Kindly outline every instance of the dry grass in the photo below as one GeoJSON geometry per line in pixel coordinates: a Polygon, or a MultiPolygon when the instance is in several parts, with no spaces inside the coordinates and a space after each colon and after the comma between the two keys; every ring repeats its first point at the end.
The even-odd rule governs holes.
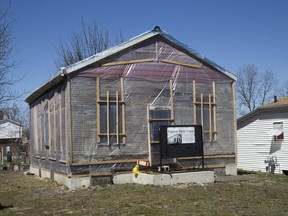
{"type": "Polygon", "coordinates": [[[35,176],[26,176],[21,172],[7,172],[0,174],[0,215],[100,215],[206,215],[288,215],[287,195],[288,193],[288,176],[267,174],[257,174],[243,175],[236,177],[229,176],[217,179],[216,183],[202,186],[200,185],[180,185],[167,187],[149,186],[145,186],[132,184],[128,185],[108,185],[70,191],[63,187],[47,179],[41,180],[35,176]]]}

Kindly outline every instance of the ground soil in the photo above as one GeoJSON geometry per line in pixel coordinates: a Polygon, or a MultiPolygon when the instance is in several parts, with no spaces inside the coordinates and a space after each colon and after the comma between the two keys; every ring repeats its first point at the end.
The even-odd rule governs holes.
{"type": "Polygon", "coordinates": [[[215,178],[215,183],[205,185],[189,184],[185,184],[173,186],[146,186],[133,184],[121,185],[105,185],[82,189],[74,190],[70,190],[47,179],[41,179],[35,176],[24,175],[22,171],[2,171],[0,174],[0,215],[100,215],[192,215],[282,215],[288,215],[287,195],[288,193],[288,176],[277,174],[265,174],[261,173],[233,176],[219,177],[215,178]]]}

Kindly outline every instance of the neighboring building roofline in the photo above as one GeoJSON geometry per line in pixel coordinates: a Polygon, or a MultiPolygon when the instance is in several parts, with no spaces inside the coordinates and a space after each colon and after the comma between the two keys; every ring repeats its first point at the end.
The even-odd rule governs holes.
{"type": "Polygon", "coordinates": [[[183,50],[188,54],[197,58],[204,63],[214,68],[228,77],[234,81],[238,78],[233,74],[202,55],[201,55],[194,50],[190,48],[184,44],[168,34],[165,31],[161,30],[159,26],[155,26],[154,29],[132,38],[129,40],[106,50],[102,52],[89,57],[69,66],[60,69],[59,73],[55,76],[49,81],[44,84],[37,89],[26,98],[25,101],[30,104],[34,101],[41,95],[54,86],[62,81],[66,75],[77,71],[85,67],[100,61],[108,57],[146,40],[158,35],[164,38],[176,46],[183,50]]]}
{"type": "Polygon", "coordinates": [[[238,124],[248,119],[253,116],[262,112],[271,111],[278,111],[287,110],[288,113],[288,104],[280,104],[282,105],[274,106],[268,106],[262,105],[264,106],[259,107],[243,116],[239,117],[237,120],[237,124],[238,124]]]}
{"type": "Polygon", "coordinates": [[[5,124],[3,123],[9,122],[15,125],[21,126],[21,123],[15,121],[10,119],[2,119],[4,120],[0,120],[0,124],[5,124]]]}

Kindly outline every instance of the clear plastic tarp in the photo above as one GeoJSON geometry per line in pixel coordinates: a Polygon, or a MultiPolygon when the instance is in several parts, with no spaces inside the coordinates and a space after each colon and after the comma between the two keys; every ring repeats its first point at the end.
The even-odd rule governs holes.
{"type": "Polygon", "coordinates": [[[204,129],[205,153],[210,154],[226,154],[234,152],[234,131],[232,127],[234,119],[234,108],[232,84],[231,78],[200,59],[160,38],[155,37],[94,64],[68,75],[71,85],[67,86],[67,80],[43,95],[31,105],[33,148],[33,154],[43,157],[50,157],[59,160],[66,160],[67,152],[71,152],[71,158],[74,163],[103,161],[110,160],[125,160],[133,158],[148,158],[157,162],[159,152],[158,125],[174,124],[178,125],[191,124],[202,124],[204,129]],[[71,131],[71,140],[69,135],[71,131]]]}

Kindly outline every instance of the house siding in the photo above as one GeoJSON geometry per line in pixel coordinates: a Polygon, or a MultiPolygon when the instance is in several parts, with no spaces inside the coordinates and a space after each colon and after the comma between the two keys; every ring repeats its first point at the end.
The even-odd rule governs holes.
{"type": "Polygon", "coordinates": [[[277,161],[280,165],[276,168],[275,172],[282,172],[282,170],[288,170],[288,112],[278,112],[276,113],[266,112],[254,116],[248,120],[238,124],[237,138],[238,146],[238,162],[237,166],[239,169],[259,171],[266,172],[267,163],[264,162],[268,156],[277,156],[277,161]],[[270,132],[273,128],[273,122],[283,122],[284,137],[284,141],[274,141],[274,137],[272,136],[270,132]]]}

